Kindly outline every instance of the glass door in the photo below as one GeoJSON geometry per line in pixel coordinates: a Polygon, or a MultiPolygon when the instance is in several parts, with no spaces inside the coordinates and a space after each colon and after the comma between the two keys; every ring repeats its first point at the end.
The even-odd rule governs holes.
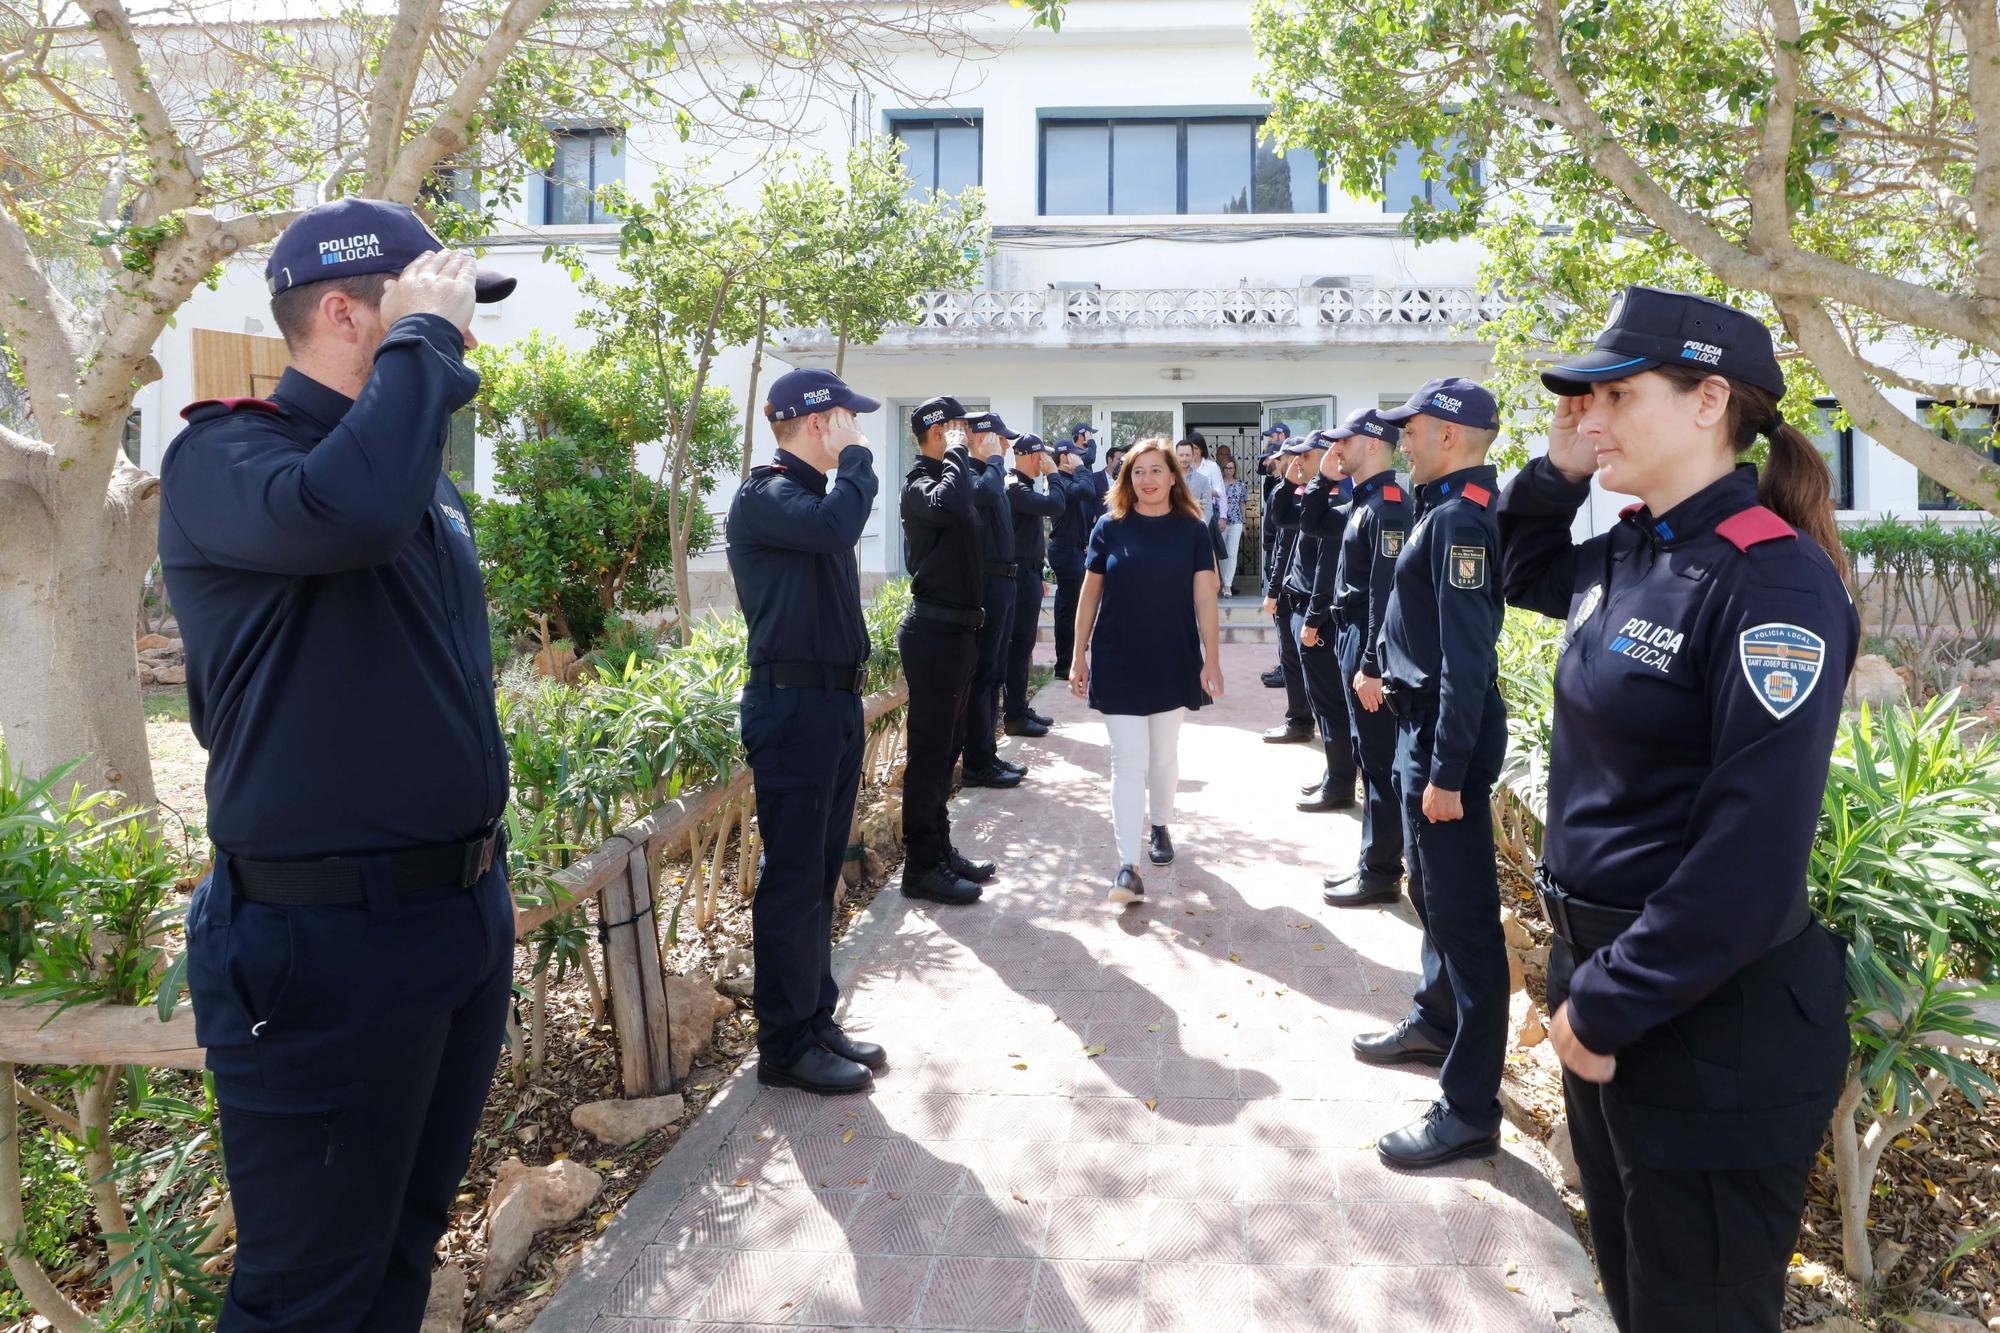
{"type": "Polygon", "coordinates": [[[1164,436],[1170,441],[1177,441],[1182,434],[1181,403],[1174,401],[1142,400],[1114,401],[1096,403],[1096,424],[1100,432],[1100,466],[1104,451],[1114,446],[1128,447],[1137,440],[1153,436],[1164,436]]]}
{"type": "Polygon", "coordinates": [[[1307,435],[1315,430],[1330,429],[1337,423],[1335,398],[1329,395],[1267,400],[1263,406],[1263,424],[1266,429],[1279,422],[1287,425],[1294,437],[1307,435]]]}

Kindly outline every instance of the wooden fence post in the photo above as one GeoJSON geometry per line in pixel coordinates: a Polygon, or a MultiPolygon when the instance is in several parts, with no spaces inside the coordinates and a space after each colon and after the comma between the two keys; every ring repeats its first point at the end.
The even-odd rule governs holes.
{"type": "MultiPolygon", "coordinates": [[[[635,949],[640,977],[644,1034],[639,1043],[647,1056],[648,1078],[642,1095],[655,1096],[671,1091],[674,1081],[670,1019],[656,920],[659,899],[655,884],[655,862],[650,843],[642,843],[630,853],[628,882],[632,903],[630,933],[635,949]]],[[[621,1034],[621,1047],[628,1040],[621,1034]]]]}
{"type": "Polygon", "coordinates": [[[610,876],[599,891],[599,909],[611,1009],[618,1040],[622,1088],[626,1097],[651,1096],[652,1073],[645,1010],[645,994],[634,910],[634,893],[628,860],[625,873],[610,876]]]}

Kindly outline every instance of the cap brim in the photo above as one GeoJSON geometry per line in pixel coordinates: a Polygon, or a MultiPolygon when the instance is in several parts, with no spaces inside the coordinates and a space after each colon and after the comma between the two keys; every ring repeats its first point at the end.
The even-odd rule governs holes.
{"type": "Polygon", "coordinates": [[[850,393],[842,406],[858,415],[865,415],[879,410],[882,405],[879,401],[857,393],[850,393]]]}
{"type": "Polygon", "coordinates": [[[517,287],[517,278],[493,270],[481,269],[475,273],[475,301],[481,303],[499,302],[510,296],[517,287]]]}
{"type": "Polygon", "coordinates": [[[1590,384],[1627,378],[1658,367],[1662,363],[1656,359],[1631,356],[1625,353],[1611,350],[1593,349],[1545,369],[1540,376],[1544,384],[1551,392],[1564,396],[1578,396],[1588,393],[1590,384]]]}
{"type": "Polygon", "coordinates": [[[1328,433],[1326,437],[1328,442],[1336,442],[1359,435],[1359,431],[1341,426],[1328,433]]]}
{"type": "Polygon", "coordinates": [[[1421,414],[1422,407],[1406,404],[1399,407],[1378,410],[1376,414],[1378,420],[1391,424],[1399,425],[1421,414]]]}

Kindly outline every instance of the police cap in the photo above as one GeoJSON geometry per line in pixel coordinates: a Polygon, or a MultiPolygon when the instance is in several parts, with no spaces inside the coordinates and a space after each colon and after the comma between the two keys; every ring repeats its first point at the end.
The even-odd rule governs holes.
{"type": "Polygon", "coordinates": [[[795,369],[780,376],[771,384],[767,399],[772,420],[787,420],[817,412],[846,408],[858,414],[872,413],[880,408],[881,402],[858,393],[832,372],[821,369],[795,369]]]}
{"type": "Polygon", "coordinates": [[[1278,435],[1287,435],[1291,434],[1289,424],[1280,421],[1274,423],[1262,432],[1263,438],[1268,439],[1278,435]]]}
{"type": "Polygon", "coordinates": [[[922,402],[911,413],[911,423],[914,434],[921,438],[928,429],[943,422],[967,419],[967,414],[962,404],[955,398],[948,395],[940,395],[922,402]]]}
{"type": "Polygon", "coordinates": [[[1059,445],[1052,449],[1046,445],[1040,436],[1033,433],[1023,433],[1013,437],[1012,451],[1018,456],[1022,456],[1045,452],[1056,452],[1064,450],[1066,446],[1059,445]]]}
{"type": "Polygon", "coordinates": [[[970,419],[968,423],[969,429],[976,433],[993,433],[1010,440],[1019,438],[1019,433],[1010,430],[999,415],[989,410],[970,419]]]}
{"type": "Polygon", "coordinates": [[[1633,284],[1614,301],[1610,320],[1587,353],[1570,357],[1542,372],[1543,384],[1557,395],[1576,396],[1588,393],[1592,383],[1626,378],[1668,363],[1704,369],[1782,396],[1786,385],[1775,355],[1770,331],[1762,321],[1734,307],[1697,295],[1633,284]]]}
{"type": "Polygon", "coordinates": [[[1367,435],[1394,444],[1400,440],[1400,429],[1395,425],[1382,421],[1375,408],[1361,408],[1350,414],[1341,425],[1327,434],[1328,441],[1337,441],[1360,435],[1367,435]]]}
{"type": "Polygon", "coordinates": [[[1478,429],[1495,430],[1499,425],[1498,403],[1491,392],[1477,382],[1461,377],[1444,377],[1428,381],[1400,407],[1378,410],[1377,420],[1398,426],[1417,415],[1424,415],[1478,429]]]}
{"type": "MultiPolygon", "coordinates": [[[[266,266],[267,283],[273,296],[303,284],[376,273],[398,273],[423,254],[449,248],[408,205],[375,199],[348,197],[314,206],[291,223],[275,242],[266,266]]],[[[515,290],[516,278],[482,268],[475,275],[476,301],[495,302],[504,299],[515,290]]]]}
{"type": "Polygon", "coordinates": [[[1082,436],[1093,436],[1097,433],[1096,428],[1085,422],[1077,422],[1070,427],[1069,436],[1072,442],[1082,436]]]}

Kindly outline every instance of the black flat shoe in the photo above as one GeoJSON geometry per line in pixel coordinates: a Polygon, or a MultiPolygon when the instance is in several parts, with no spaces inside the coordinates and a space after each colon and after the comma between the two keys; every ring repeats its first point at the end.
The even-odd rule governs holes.
{"type": "Polygon", "coordinates": [[[1301,786],[1300,795],[1307,796],[1322,791],[1325,785],[1325,775],[1323,774],[1321,779],[1301,786]]]}
{"type": "Polygon", "coordinates": [[[1442,1102],[1435,1102],[1420,1121],[1382,1137],[1377,1143],[1378,1156],[1388,1165],[1403,1169],[1424,1169],[1462,1158],[1494,1156],[1499,1150],[1499,1129],[1484,1130],[1470,1125],[1448,1111],[1442,1102]]]}
{"type": "Polygon", "coordinates": [[[996,756],[994,768],[1003,773],[1013,773],[1025,777],[1029,766],[996,756]]]}
{"type": "Polygon", "coordinates": [[[1127,905],[1144,900],[1145,889],[1141,878],[1132,866],[1126,865],[1121,867],[1108,896],[1109,902],[1120,905],[1127,905]]]}
{"type": "Polygon", "coordinates": [[[1282,670],[1279,669],[1264,673],[1260,677],[1262,684],[1268,688],[1284,688],[1285,682],[1282,670]]]}
{"type": "Polygon", "coordinates": [[[825,1046],[815,1044],[789,1065],[777,1065],[760,1060],[757,1071],[758,1082],[766,1085],[795,1088],[821,1095],[849,1094],[867,1089],[873,1082],[871,1071],[863,1065],[836,1053],[825,1046]]]}
{"type": "Polygon", "coordinates": [[[993,879],[996,873],[996,864],[990,860],[975,860],[964,856],[954,848],[950,851],[946,864],[952,872],[960,878],[978,884],[983,884],[993,879]]]}
{"type": "Polygon", "coordinates": [[[1043,737],[1049,734],[1049,726],[1033,717],[1024,716],[1019,718],[1009,718],[1004,720],[1003,729],[1006,735],[1033,738],[1043,737]]]}
{"type": "Polygon", "coordinates": [[[1433,1066],[1442,1065],[1448,1049],[1417,1030],[1413,1021],[1407,1018],[1390,1031],[1358,1035],[1352,1039],[1351,1049],[1355,1057],[1365,1063],[1380,1065],[1415,1063],[1433,1066]]]}
{"type": "Polygon", "coordinates": [[[1267,743],[1279,744],[1307,742],[1315,738],[1315,730],[1312,726],[1287,723],[1262,732],[1262,740],[1267,743]]]}
{"type": "Polygon", "coordinates": [[[1393,903],[1401,897],[1400,883],[1399,879],[1383,879],[1352,872],[1338,877],[1330,876],[1323,880],[1323,902],[1333,907],[1357,907],[1393,903]]]}
{"type": "Polygon", "coordinates": [[[1355,799],[1351,792],[1343,796],[1336,794],[1330,794],[1323,788],[1314,788],[1312,794],[1302,798],[1295,803],[1296,809],[1306,812],[1329,811],[1351,809],[1356,805],[1355,799]]]}
{"type": "Polygon", "coordinates": [[[978,884],[960,877],[946,864],[940,863],[926,868],[912,876],[907,873],[902,889],[903,896],[950,905],[968,905],[979,900],[983,891],[978,884]]]}
{"type": "Polygon", "coordinates": [[[1022,774],[997,767],[993,770],[988,772],[966,771],[963,776],[962,785],[969,788],[988,788],[1009,789],[1019,786],[1022,780],[1022,774]]]}
{"type": "Polygon", "coordinates": [[[817,1034],[821,1046],[836,1055],[873,1071],[885,1070],[888,1062],[886,1052],[879,1044],[854,1040],[836,1024],[830,1024],[817,1034]]]}
{"type": "Polygon", "coordinates": [[[1025,715],[1030,720],[1046,728],[1054,726],[1054,719],[1029,708],[1025,715]]]}
{"type": "Polygon", "coordinates": [[[1174,860],[1175,852],[1168,830],[1165,826],[1156,825],[1151,827],[1149,858],[1156,865],[1168,864],[1174,860]]]}
{"type": "Polygon", "coordinates": [[[1069,671],[1065,668],[1058,668],[1053,673],[1053,679],[1067,681],[1069,678],[1069,671]]]}

